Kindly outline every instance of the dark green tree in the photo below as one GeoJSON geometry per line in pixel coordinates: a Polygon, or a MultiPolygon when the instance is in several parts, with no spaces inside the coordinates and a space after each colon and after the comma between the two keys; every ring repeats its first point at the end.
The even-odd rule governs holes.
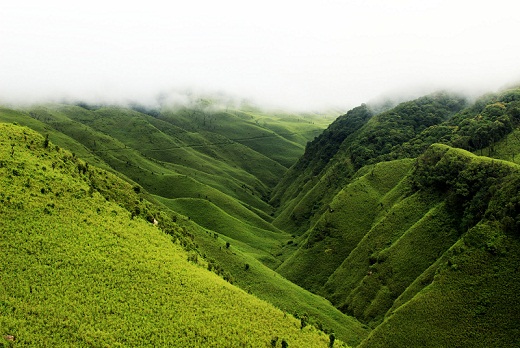
{"type": "Polygon", "coordinates": [[[335,338],[335,334],[333,333],[332,332],[329,336],[329,347],[332,348],[334,346],[335,338]]]}

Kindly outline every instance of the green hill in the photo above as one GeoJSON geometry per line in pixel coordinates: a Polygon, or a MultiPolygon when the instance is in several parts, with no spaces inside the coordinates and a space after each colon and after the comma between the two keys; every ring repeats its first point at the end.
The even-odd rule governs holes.
{"type": "MultiPolygon", "coordinates": [[[[222,142],[221,136],[210,132],[193,132],[187,123],[183,125],[186,129],[182,129],[159,118],[164,114],[171,117],[168,111],[155,113],[137,108],[133,110],[116,107],[90,106],[81,104],[77,106],[65,105],[44,105],[18,111],[3,109],[0,116],[4,121],[14,121],[31,126],[63,146],[72,142],[74,151],[91,163],[96,161],[116,174],[153,194],[146,199],[164,203],[163,210],[176,209],[175,216],[182,214],[198,224],[188,229],[182,228],[189,237],[181,242],[188,245],[200,256],[211,256],[211,268],[262,298],[291,313],[308,316],[310,321],[327,331],[335,330],[337,337],[356,345],[367,333],[360,323],[341,313],[328,302],[288,282],[276,279],[266,266],[275,267],[281,264],[276,255],[283,245],[292,238],[290,234],[279,230],[270,223],[272,209],[264,199],[266,184],[242,168],[260,168],[256,173],[277,171],[280,165],[265,165],[262,161],[265,156],[259,155],[240,144],[228,140],[222,142]],[[240,251],[230,264],[224,253],[214,251],[222,246],[221,239],[205,238],[218,233],[232,243],[234,248],[240,246],[240,251]],[[251,278],[242,279],[244,263],[256,264],[254,273],[259,272],[254,286],[249,286],[251,278]],[[287,293],[287,298],[281,298],[275,294],[287,293]],[[147,154],[143,153],[147,147],[151,147],[147,154]],[[208,151],[213,151],[214,155],[208,156],[208,151]]],[[[258,115],[265,127],[275,128],[280,134],[296,143],[300,143],[318,129],[312,120],[322,120],[322,116],[306,115],[299,117],[292,115],[258,115]]],[[[196,127],[197,117],[189,119],[196,127]]],[[[138,210],[132,206],[130,210],[138,210]]]]}
{"type": "Polygon", "coordinates": [[[175,240],[185,240],[182,229],[141,198],[137,188],[109,173],[87,164],[70,153],[57,147],[29,129],[0,123],[0,213],[1,217],[0,240],[2,276],[0,280],[0,333],[3,346],[179,346],[268,346],[276,340],[277,346],[284,340],[291,346],[327,347],[330,339],[310,326],[301,329],[300,321],[237,288],[205,269],[203,261],[195,261],[175,240]],[[159,219],[159,227],[146,219],[148,213],[159,219]],[[129,206],[139,207],[139,213],[128,211],[129,206]]]}
{"type": "Polygon", "coordinates": [[[476,156],[463,150],[433,143],[442,142],[491,156],[513,160],[516,154],[520,109],[518,88],[486,96],[462,109],[463,103],[449,95],[439,94],[408,102],[377,115],[372,115],[367,105],[354,109],[334,122],[323,135],[307,146],[306,153],[288,172],[274,192],[274,201],[281,205],[273,223],[280,228],[301,233],[297,240],[298,248],[285,246],[278,272],[290,280],[327,298],[338,308],[374,329],[361,346],[430,346],[515,346],[519,344],[513,322],[517,308],[510,304],[518,302],[515,289],[520,285],[515,271],[518,267],[518,197],[519,167],[511,162],[476,156]],[[495,290],[491,284],[496,277],[501,279],[495,290]]]}

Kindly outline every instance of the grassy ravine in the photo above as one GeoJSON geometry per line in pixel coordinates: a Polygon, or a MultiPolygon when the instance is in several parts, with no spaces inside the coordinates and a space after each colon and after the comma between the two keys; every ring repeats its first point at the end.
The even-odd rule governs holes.
{"type": "Polygon", "coordinates": [[[141,216],[151,212],[159,219],[166,218],[139,199],[138,189],[111,174],[89,166],[65,150],[59,149],[31,130],[19,126],[0,124],[0,268],[0,346],[42,346],[47,347],[70,346],[236,346],[269,347],[274,338],[278,348],[284,339],[291,347],[327,347],[330,339],[310,326],[300,329],[300,321],[239,289],[198,265],[187,261],[189,255],[179,244],[173,242],[183,229],[170,222],[171,235],[166,234],[141,216]],[[129,209],[139,207],[132,219],[129,209]]]}

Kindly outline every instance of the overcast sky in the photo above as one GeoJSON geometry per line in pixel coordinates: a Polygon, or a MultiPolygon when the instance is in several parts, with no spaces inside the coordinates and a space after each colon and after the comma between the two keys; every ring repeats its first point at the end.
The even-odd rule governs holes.
{"type": "Polygon", "coordinates": [[[520,19],[517,1],[403,0],[284,1],[204,0],[119,2],[115,1],[34,1],[3,1],[0,7],[0,102],[31,101],[65,97],[89,100],[118,101],[137,99],[146,102],[159,92],[190,88],[195,91],[222,91],[255,100],[259,103],[303,109],[333,106],[351,107],[389,93],[400,92],[427,92],[444,87],[476,93],[495,90],[520,80],[520,19]]]}

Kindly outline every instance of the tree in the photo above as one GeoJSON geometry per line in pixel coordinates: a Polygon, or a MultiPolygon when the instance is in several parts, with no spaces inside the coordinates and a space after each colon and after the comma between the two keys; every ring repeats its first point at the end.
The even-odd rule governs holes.
{"type": "Polygon", "coordinates": [[[329,346],[331,348],[334,346],[335,337],[335,334],[333,333],[332,332],[329,336],[329,341],[330,339],[329,346]]]}

